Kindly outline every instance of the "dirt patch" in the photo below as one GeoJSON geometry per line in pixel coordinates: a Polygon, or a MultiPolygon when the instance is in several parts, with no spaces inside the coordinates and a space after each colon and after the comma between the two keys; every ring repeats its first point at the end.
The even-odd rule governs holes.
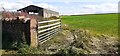
{"type": "Polygon", "coordinates": [[[72,54],[70,53],[79,54],[118,54],[118,48],[117,46],[118,42],[116,37],[112,37],[107,35],[102,34],[104,35],[100,35],[92,36],[88,30],[85,30],[82,29],[78,30],[64,30],[60,33],[53,37],[53,39],[49,40],[40,46],[43,48],[44,46],[44,48],[47,53],[48,54],[52,54],[50,53],[54,54],[58,53],[59,54],[72,54]]]}

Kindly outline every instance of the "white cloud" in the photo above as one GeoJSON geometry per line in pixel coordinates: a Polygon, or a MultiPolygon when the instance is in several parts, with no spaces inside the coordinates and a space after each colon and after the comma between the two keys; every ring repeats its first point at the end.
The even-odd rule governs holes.
{"type": "Polygon", "coordinates": [[[13,2],[9,3],[11,2],[2,1],[1,3],[0,1],[0,6],[1,4],[3,8],[4,7],[7,11],[15,11],[20,8],[25,7],[23,6],[26,6],[21,3],[11,3],[13,2]]]}
{"type": "Polygon", "coordinates": [[[83,5],[83,8],[86,9],[96,9],[96,6],[92,5],[83,5]]]}
{"type": "MultiPolygon", "coordinates": [[[[58,11],[62,14],[66,15],[67,14],[71,15],[75,14],[73,15],[80,14],[88,14],[103,13],[117,13],[118,11],[118,4],[116,3],[108,3],[94,4],[96,5],[90,4],[80,5],[80,8],[79,5],[62,6],[52,5],[51,5],[47,3],[35,3],[37,4],[34,3],[30,0],[25,1],[23,0],[18,0],[18,2],[10,2],[4,1],[0,2],[0,5],[2,5],[6,10],[12,11],[16,11],[16,10],[24,7],[32,4],[37,6],[49,9],[56,11],[58,11]]],[[[66,0],[65,4],[66,2],[68,5],[69,2],[66,1],[68,0],[66,0]]],[[[2,10],[1,6],[0,7],[0,12],[2,10]]]]}
{"type": "Polygon", "coordinates": [[[0,7],[0,11],[2,11],[3,10],[1,6],[0,7]]]}
{"type": "Polygon", "coordinates": [[[76,5],[74,8],[73,6],[67,7],[62,6],[64,7],[60,7],[60,8],[62,12],[61,14],[64,15],[77,15],[77,14],[81,15],[86,14],[90,14],[103,13],[118,13],[118,4],[116,3],[101,3],[97,4],[93,4],[95,5],[91,4],[89,4],[85,5],[87,4],[78,6],[76,5]]]}
{"type": "MultiPolygon", "coordinates": [[[[53,10],[57,10],[57,7],[52,5],[50,5],[46,3],[42,3],[36,4],[29,0],[25,1],[21,0],[18,0],[18,2],[8,2],[4,1],[0,2],[0,6],[1,4],[6,10],[12,11],[16,11],[18,9],[25,7],[29,5],[34,5],[45,8],[53,10]]],[[[1,12],[2,9],[0,9],[1,12]]],[[[0,7],[1,8],[1,6],[0,7]]]]}
{"type": "Polygon", "coordinates": [[[66,3],[64,4],[69,4],[71,2],[66,0],[62,2],[66,3]]]}
{"type": "Polygon", "coordinates": [[[34,4],[40,7],[53,10],[57,10],[58,8],[56,6],[50,5],[46,3],[42,3],[38,4],[34,4]]]}
{"type": "Polygon", "coordinates": [[[94,13],[117,13],[118,11],[118,4],[114,3],[102,3],[104,4],[91,5],[83,5],[83,8],[89,10],[94,11],[94,13]]]}
{"type": "Polygon", "coordinates": [[[28,5],[33,4],[33,1],[29,0],[18,0],[19,3],[24,5],[28,5]]]}

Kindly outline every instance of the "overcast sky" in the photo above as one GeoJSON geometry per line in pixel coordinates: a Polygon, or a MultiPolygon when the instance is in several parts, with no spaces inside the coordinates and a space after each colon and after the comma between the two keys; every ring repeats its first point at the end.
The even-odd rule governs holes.
{"type": "MultiPolygon", "coordinates": [[[[1,6],[2,5],[6,10],[12,11],[16,11],[16,10],[24,7],[30,5],[34,5],[45,8],[50,9],[56,11],[57,11],[62,15],[69,15],[73,14],[71,15],[75,14],[73,15],[78,14],[94,14],[98,13],[96,14],[101,13],[117,13],[118,11],[118,4],[119,0],[56,0],[58,1],[54,0],[1,0],[0,3],[1,6]]],[[[1,10],[2,12],[2,9],[0,5],[0,12],[1,10]]]]}

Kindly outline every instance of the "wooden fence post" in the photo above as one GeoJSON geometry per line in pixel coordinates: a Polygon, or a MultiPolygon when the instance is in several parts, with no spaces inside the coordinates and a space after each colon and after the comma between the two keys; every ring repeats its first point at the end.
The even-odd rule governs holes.
{"type": "Polygon", "coordinates": [[[30,42],[30,46],[33,47],[37,47],[38,45],[37,32],[37,28],[36,30],[37,24],[37,20],[35,19],[31,19],[30,22],[30,36],[31,34],[30,39],[31,39],[30,42]]]}

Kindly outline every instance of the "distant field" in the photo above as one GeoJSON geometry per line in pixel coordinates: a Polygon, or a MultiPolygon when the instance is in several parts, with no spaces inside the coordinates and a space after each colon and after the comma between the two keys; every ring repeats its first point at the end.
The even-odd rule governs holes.
{"type": "Polygon", "coordinates": [[[68,24],[71,28],[72,29],[80,29],[78,28],[87,29],[89,30],[93,33],[106,34],[116,36],[118,35],[118,14],[94,14],[92,15],[85,15],[79,16],[81,15],[71,16],[63,16],[62,19],[62,23],[64,24],[68,24]]]}

